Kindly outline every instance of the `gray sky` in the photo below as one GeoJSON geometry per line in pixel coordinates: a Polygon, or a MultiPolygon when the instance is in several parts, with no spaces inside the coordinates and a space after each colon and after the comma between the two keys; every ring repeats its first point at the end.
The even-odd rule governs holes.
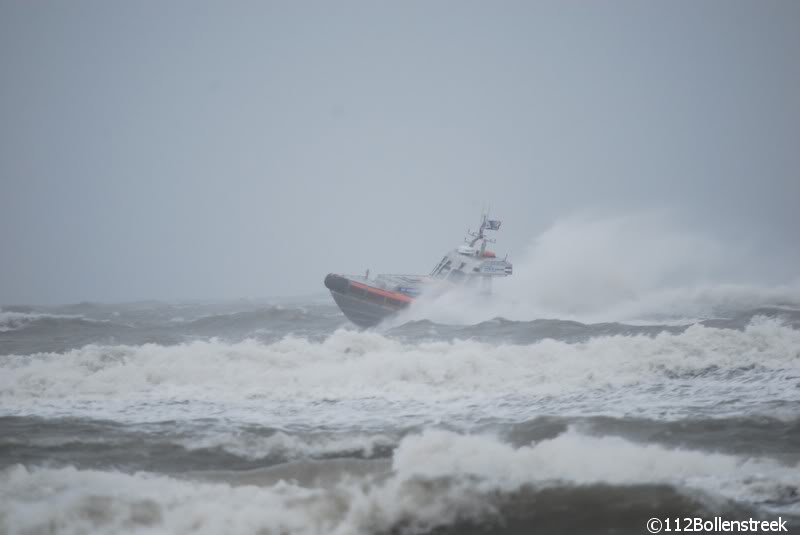
{"type": "Polygon", "coordinates": [[[586,210],[625,212],[664,208],[686,225],[731,241],[746,240],[791,276],[800,246],[800,1],[623,2],[470,2],[466,1],[356,2],[52,1],[0,0],[0,304],[285,295],[323,291],[322,279],[328,271],[426,271],[475,224],[484,201],[504,220],[498,251],[521,251],[556,219],[586,210]]]}

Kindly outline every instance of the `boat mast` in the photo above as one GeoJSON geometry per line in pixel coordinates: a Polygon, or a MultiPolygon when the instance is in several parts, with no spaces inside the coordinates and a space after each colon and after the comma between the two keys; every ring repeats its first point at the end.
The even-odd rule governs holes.
{"type": "Polygon", "coordinates": [[[477,242],[481,241],[480,252],[481,256],[485,250],[486,244],[488,242],[494,242],[495,240],[487,238],[484,233],[485,230],[499,230],[500,221],[492,221],[488,220],[487,213],[482,213],[482,220],[479,229],[477,233],[469,232],[469,235],[473,236],[473,238],[469,243],[470,247],[474,247],[477,242]]]}
{"type": "Polygon", "coordinates": [[[470,232],[469,234],[475,238],[470,242],[470,246],[473,247],[477,241],[485,239],[484,235],[484,231],[486,226],[487,217],[485,213],[482,216],[482,221],[479,228],[478,232],[474,233],[470,232]]]}
{"type": "MultiPolygon", "coordinates": [[[[496,241],[485,236],[485,230],[499,230],[501,223],[499,220],[492,220],[488,219],[488,215],[485,211],[482,215],[482,219],[477,233],[468,232],[473,238],[469,243],[470,247],[474,249],[477,242],[481,241],[479,256],[483,258],[487,242],[494,242],[496,241]]],[[[492,286],[492,275],[481,275],[481,294],[486,295],[490,295],[492,286]]]]}

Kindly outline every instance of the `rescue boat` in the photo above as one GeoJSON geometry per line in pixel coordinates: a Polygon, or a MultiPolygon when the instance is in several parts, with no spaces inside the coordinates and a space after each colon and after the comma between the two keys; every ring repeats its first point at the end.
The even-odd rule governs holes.
{"type": "Polygon", "coordinates": [[[423,293],[443,292],[458,286],[473,286],[483,293],[490,293],[492,279],[511,275],[513,270],[512,264],[506,258],[498,259],[495,253],[485,248],[488,243],[494,243],[484,233],[489,230],[498,231],[502,223],[498,220],[489,219],[484,213],[478,232],[470,232],[464,244],[457,247],[446,254],[428,275],[413,275],[381,274],[371,278],[368,269],[365,275],[349,275],[330,273],[325,277],[324,284],[330,291],[335,302],[350,321],[361,327],[372,327],[409,306],[423,293]]]}

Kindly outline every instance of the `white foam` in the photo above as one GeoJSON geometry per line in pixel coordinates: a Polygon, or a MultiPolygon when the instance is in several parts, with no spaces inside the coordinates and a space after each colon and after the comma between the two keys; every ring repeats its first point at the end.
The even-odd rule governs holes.
{"type": "Polygon", "coordinates": [[[420,319],[453,324],[472,324],[498,317],[522,321],[543,318],[571,319],[584,322],[635,321],[682,321],[713,317],[720,313],[745,311],[764,306],[787,305],[800,309],[800,279],[786,280],[797,273],[776,273],[775,265],[793,266],[796,262],[769,258],[737,245],[724,244],[717,238],[679,224],[665,213],[635,213],[606,217],[579,215],[558,220],[533,240],[527,250],[511,259],[514,263],[514,276],[495,281],[492,299],[457,291],[430,298],[423,296],[399,318],[398,322],[420,319]]]}
{"type": "Polygon", "coordinates": [[[156,419],[180,418],[183,410],[193,417],[213,416],[215,411],[234,418],[239,405],[261,414],[278,414],[276,403],[287,409],[294,403],[302,408],[286,418],[318,417],[322,421],[347,409],[342,403],[401,404],[412,411],[435,412],[460,407],[478,416],[498,403],[515,404],[527,413],[549,410],[547,404],[565,400],[584,403],[572,409],[625,411],[646,410],[649,401],[678,407],[719,396],[718,401],[733,398],[744,404],[756,404],[760,400],[796,400],[799,395],[790,379],[800,368],[800,332],[773,320],[759,318],[742,331],[693,326],[680,334],[599,337],[575,345],[548,339],[531,345],[493,345],[470,341],[405,344],[372,332],[338,331],[321,343],[290,336],[269,345],[250,340],[231,344],[216,340],[175,345],[109,346],[92,345],[63,353],[45,353],[28,356],[0,356],[0,397],[7,413],[50,414],[54,411],[82,414],[84,410],[101,411],[95,417],[156,419]],[[659,394],[648,393],[653,385],[662,389],[659,394]]]}
{"type": "MultiPolygon", "coordinates": [[[[619,438],[585,436],[574,431],[528,446],[515,448],[490,436],[466,436],[444,431],[429,431],[405,438],[397,448],[389,477],[347,476],[327,487],[305,487],[289,482],[259,486],[242,486],[180,479],[143,473],[127,474],[86,470],[13,467],[0,472],[0,519],[0,527],[11,534],[53,529],[61,533],[112,533],[140,530],[150,533],[245,533],[362,534],[384,531],[402,523],[410,529],[426,529],[458,519],[490,514],[494,505],[490,497],[497,492],[510,493],[525,487],[539,488],[604,483],[616,485],[639,484],[666,484],[708,495],[710,499],[725,498],[752,504],[780,498],[800,480],[800,466],[783,466],[771,460],[672,449],[629,442],[619,438]]],[[[796,512],[797,504],[787,504],[781,511],[796,512]]]]}

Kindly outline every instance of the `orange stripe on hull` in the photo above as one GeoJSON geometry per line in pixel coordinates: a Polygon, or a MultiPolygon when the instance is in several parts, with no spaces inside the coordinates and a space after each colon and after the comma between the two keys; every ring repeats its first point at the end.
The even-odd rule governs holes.
{"type": "Polygon", "coordinates": [[[358,288],[363,289],[371,293],[393,299],[409,303],[413,302],[413,298],[401,293],[397,292],[389,291],[376,288],[370,286],[365,284],[353,281],[350,281],[350,284],[358,288]]]}

